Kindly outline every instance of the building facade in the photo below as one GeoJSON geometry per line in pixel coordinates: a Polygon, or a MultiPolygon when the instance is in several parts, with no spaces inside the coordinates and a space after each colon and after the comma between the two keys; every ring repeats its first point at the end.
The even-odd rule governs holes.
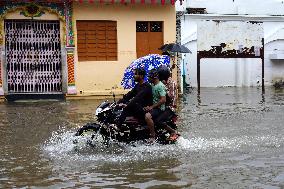
{"type": "Polygon", "coordinates": [[[125,68],[134,60],[142,56],[152,53],[162,53],[157,49],[165,43],[174,42],[176,37],[176,18],[174,2],[166,0],[158,1],[113,0],[105,1],[80,0],[76,1],[64,0],[54,0],[16,1],[0,1],[0,40],[1,56],[0,95],[32,94],[36,95],[47,94],[59,94],[72,96],[104,95],[121,94],[125,92],[120,84],[125,68]]]}
{"type": "Polygon", "coordinates": [[[182,62],[184,66],[186,82],[193,86],[198,86],[198,77],[201,87],[238,86],[260,86],[263,79],[264,85],[268,86],[284,80],[284,5],[283,1],[273,0],[262,2],[255,0],[248,1],[242,0],[218,0],[214,1],[206,0],[191,0],[186,3],[184,14],[181,22],[182,44],[186,45],[194,54],[183,56],[182,62]],[[222,44],[226,45],[221,51],[225,56],[220,56],[215,50],[215,57],[206,57],[202,58],[198,67],[198,60],[203,47],[207,45],[216,48],[222,44]],[[235,56],[227,56],[224,52],[226,49],[230,52],[236,51],[235,56]],[[253,50],[248,52],[245,56],[241,56],[244,49],[251,49],[253,46],[253,50]],[[259,44],[261,38],[263,38],[263,44],[259,44]],[[264,50],[262,58],[261,50],[264,50]],[[259,26],[256,31],[256,24],[259,26]]]}

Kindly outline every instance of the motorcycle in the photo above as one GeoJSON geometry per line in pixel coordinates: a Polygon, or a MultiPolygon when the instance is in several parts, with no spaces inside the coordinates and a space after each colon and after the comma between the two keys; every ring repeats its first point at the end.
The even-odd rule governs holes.
{"type": "MultiPolygon", "coordinates": [[[[124,108],[118,106],[114,99],[114,102],[105,101],[100,104],[97,108],[95,114],[97,118],[97,122],[88,123],[82,127],[77,130],[75,136],[82,136],[87,133],[91,132],[91,139],[88,143],[93,145],[93,140],[97,138],[99,133],[103,138],[104,143],[108,144],[110,140],[114,140],[120,142],[129,143],[142,140],[146,140],[150,138],[150,133],[145,121],[141,121],[133,117],[127,117],[123,124],[119,127],[116,123],[124,108]]],[[[176,142],[177,138],[170,137],[170,133],[164,129],[157,126],[155,126],[157,138],[156,142],[162,144],[172,144],[176,142]]],[[[172,115],[170,115],[167,121],[166,120],[167,125],[174,129],[178,128],[176,125],[177,117],[176,113],[172,111],[172,115]]]]}

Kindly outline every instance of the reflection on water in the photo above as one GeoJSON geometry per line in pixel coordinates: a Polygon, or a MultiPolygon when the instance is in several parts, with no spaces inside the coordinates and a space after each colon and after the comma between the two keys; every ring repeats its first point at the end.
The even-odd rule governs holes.
{"type": "Polygon", "coordinates": [[[57,188],[194,188],[232,188],[232,184],[237,188],[281,188],[284,184],[284,155],[283,151],[284,139],[283,115],[284,111],[284,92],[267,89],[264,94],[257,88],[219,88],[215,89],[202,89],[200,96],[194,90],[180,99],[179,114],[179,131],[182,135],[176,145],[147,145],[139,142],[129,145],[118,143],[112,141],[109,147],[104,146],[99,136],[95,143],[95,148],[87,145],[88,137],[79,137],[79,143],[73,144],[75,130],[85,123],[94,120],[93,113],[100,101],[94,100],[84,100],[60,102],[34,102],[6,103],[0,104],[0,140],[1,144],[0,167],[0,188],[40,187],[57,188]]]}

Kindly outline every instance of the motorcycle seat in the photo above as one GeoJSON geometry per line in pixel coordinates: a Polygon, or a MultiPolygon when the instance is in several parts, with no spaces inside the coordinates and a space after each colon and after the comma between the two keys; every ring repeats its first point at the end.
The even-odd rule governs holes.
{"type": "Polygon", "coordinates": [[[139,120],[136,118],[132,116],[130,117],[126,117],[125,122],[128,123],[139,123],[139,120]]]}

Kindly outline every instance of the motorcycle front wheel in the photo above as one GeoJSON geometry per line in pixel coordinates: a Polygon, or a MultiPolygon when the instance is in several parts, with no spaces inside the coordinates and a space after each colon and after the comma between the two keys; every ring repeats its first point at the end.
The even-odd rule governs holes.
{"type": "Polygon", "coordinates": [[[77,131],[75,135],[76,136],[82,136],[90,134],[94,134],[98,133],[101,129],[102,126],[100,124],[96,123],[88,123],[79,129],[77,131]]]}
{"type": "MultiPolygon", "coordinates": [[[[98,140],[98,136],[103,143],[106,144],[108,143],[107,133],[104,127],[97,123],[88,123],[79,129],[77,131],[75,135],[76,136],[85,136],[90,137],[87,142],[90,146],[95,146],[94,143],[96,143],[98,140]]],[[[72,142],[75,144],[79,143],[78,142],[78,140],[76,139],[72,142]]]]}

